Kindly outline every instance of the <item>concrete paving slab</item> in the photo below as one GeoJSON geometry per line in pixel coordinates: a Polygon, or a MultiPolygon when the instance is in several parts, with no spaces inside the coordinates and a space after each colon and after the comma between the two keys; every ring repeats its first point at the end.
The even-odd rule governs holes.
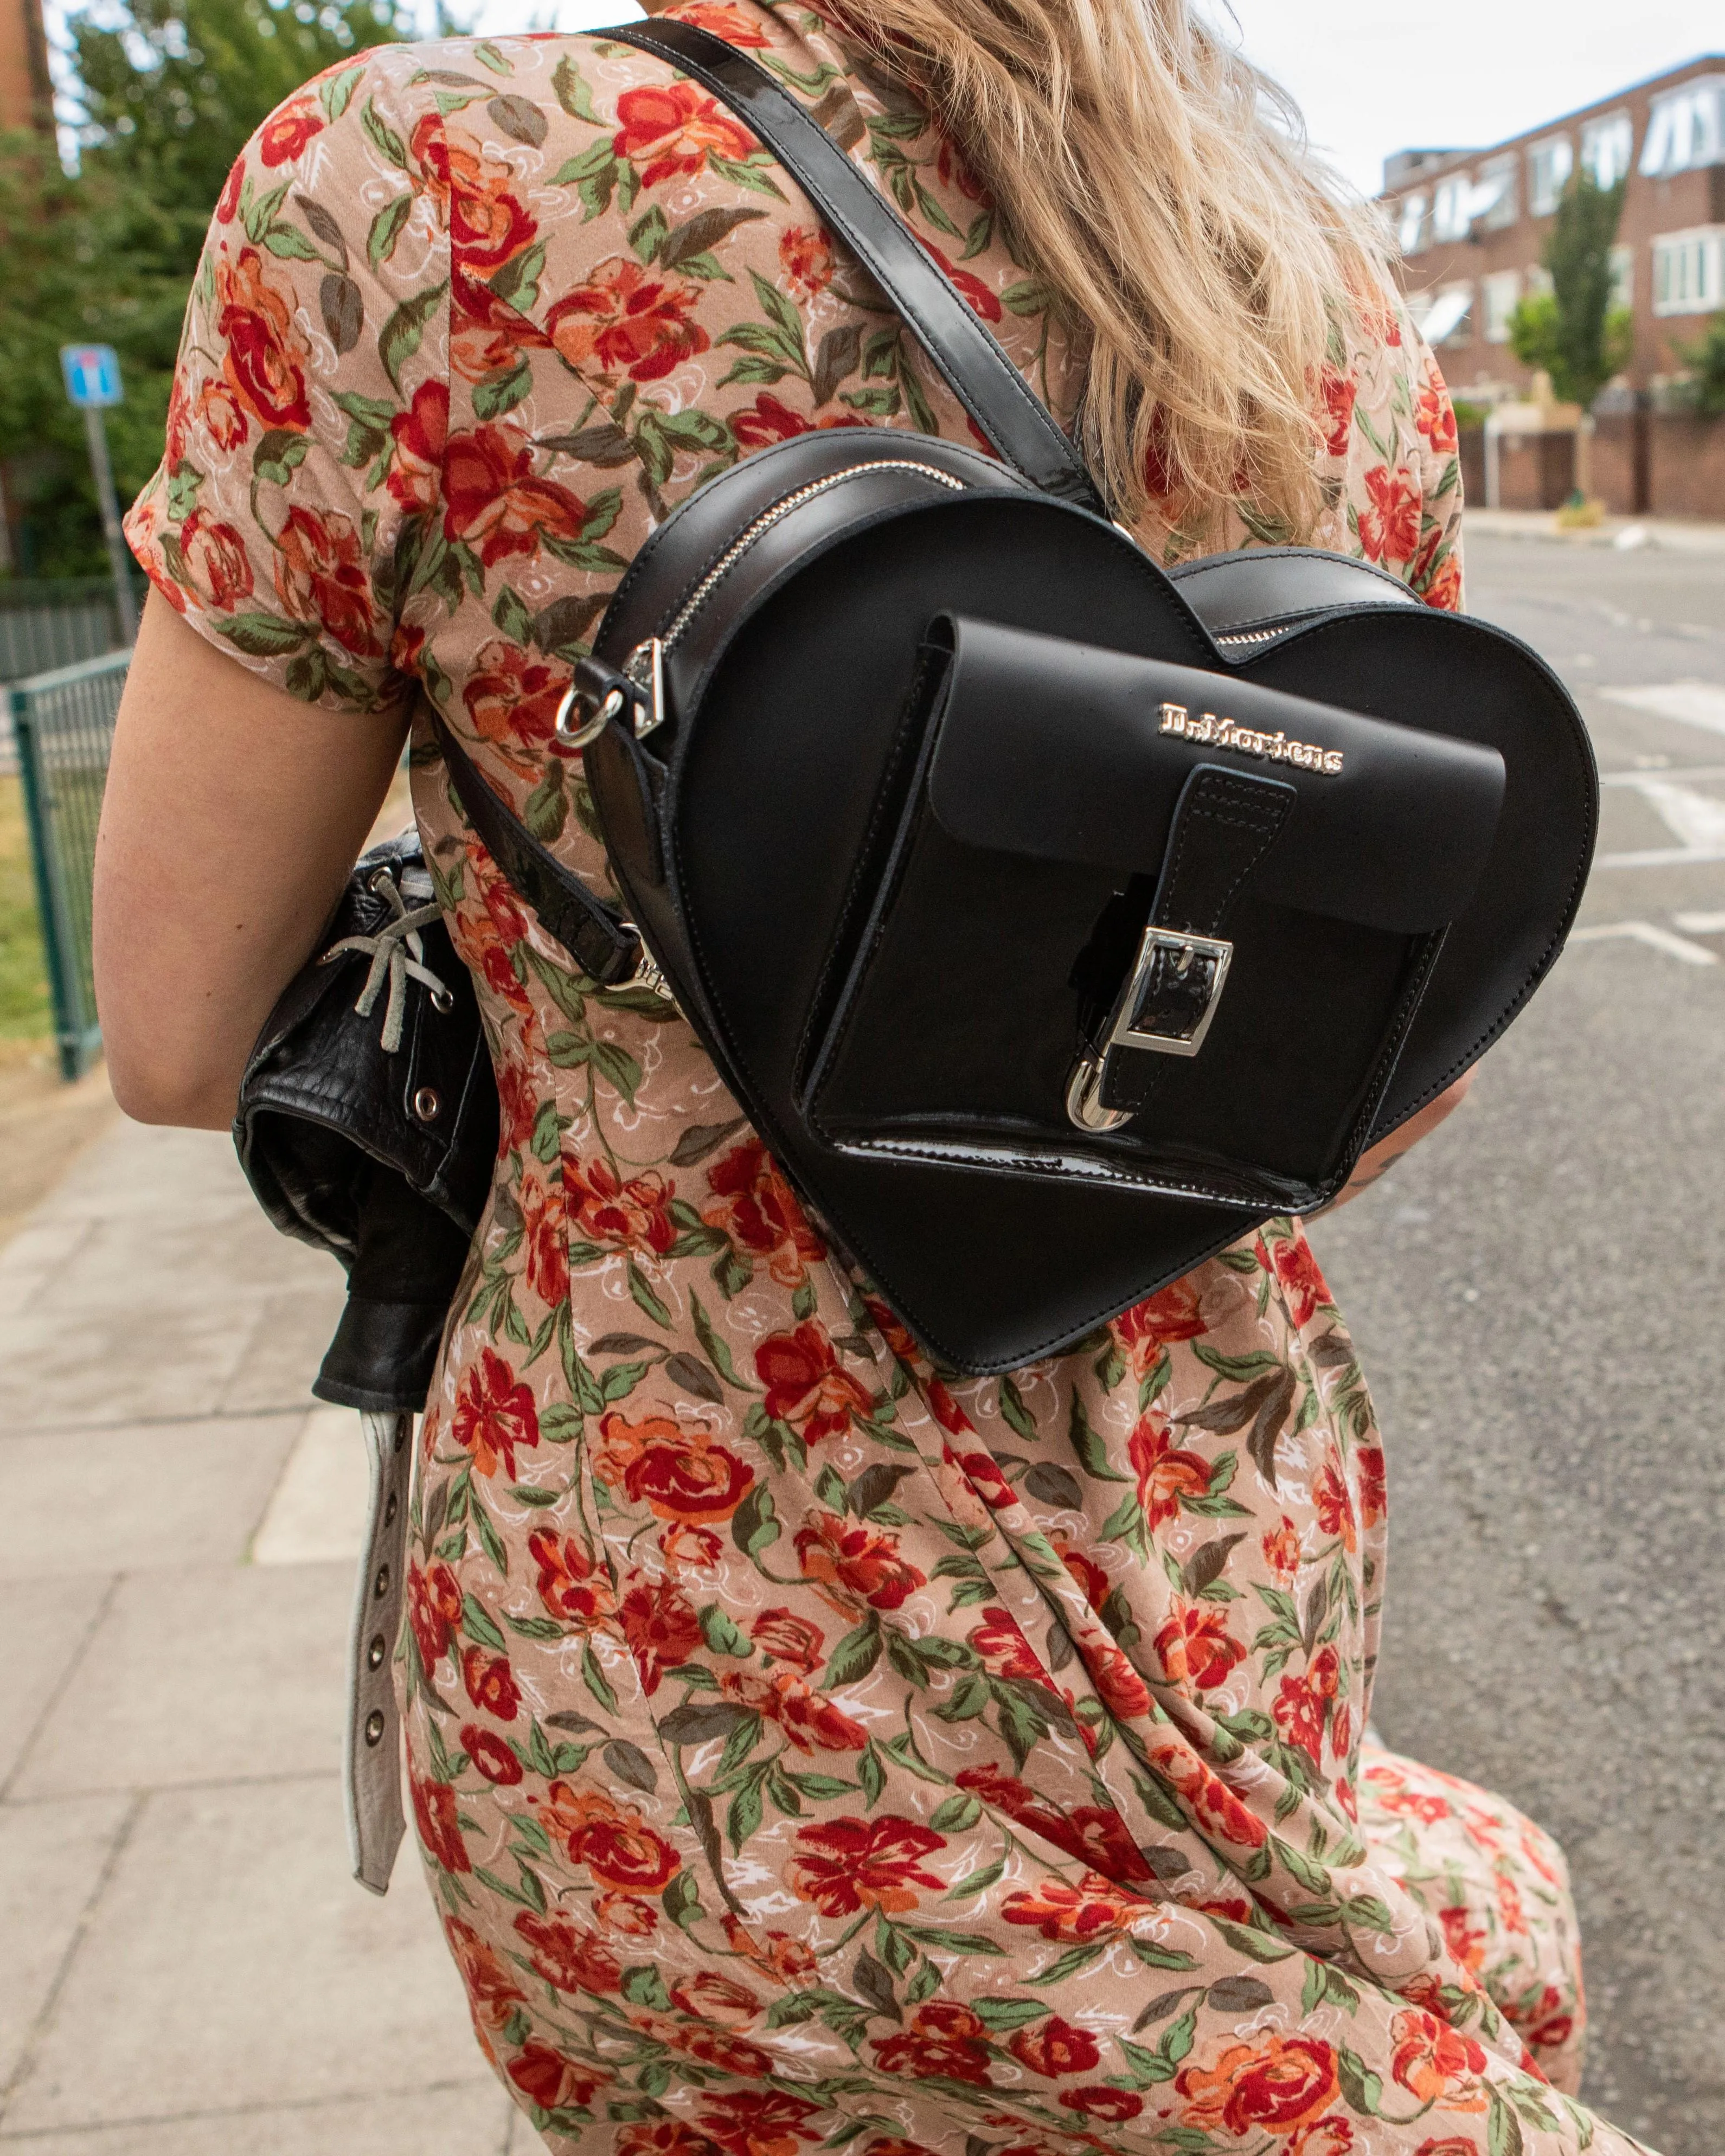
{"type": "Polygon", "coordinates": [[[76,1792],[209,1783],[339,1770],[345,1701],[345,1659],[352,1567],[330,1563],[264,1571],[241,1565],[131,1574],[121,1583],[71,1681],[60,1693],[31,1748],[12,1793],[21,1800],[76,1792]]]}
{"type": "Polygon", "coordinates": [[[9,2086],[87,1908],[97,1890],[106,1862],[135,1800],[127,1795],[105,1795],[43,1805],[0,1806],[0,1909],[5,1912],[4,1982],[0,1982],[0,2092],[9,2086]]]}
{"type": "Polygon", "coordinates": [[[255,1208],[239,1172],[230,1138],[225,1133],[149,1127],[123,1120],[79,1157],[37,1214],[59,1219],[170,1220],[177,1225],[216,1214],[255,1208]]]}
{"type": "Polygon", "coordinates": [[[261,1567],[300,1566],[341,1560],[352,1567],[363,1550],[369,1487],[367,1456],[358,1412],[325,1404],[308,1414],[288,1458],[251,1548],[252,1563],[261,1567]]]}
{"type": "Polygon", "coordinates": [[[0,1301],[8,1311],[22,1312],[70,1260],[93,1231],[94,1223],[80,1218],[56,1219],[42,1214],[29,1219],[0,1249],[0,1301]]]}
{"type": "Polygon", "coordinates": [[[20,1435],[0,1440],[0,1512],[8,1527],[0,1543],[0,1581],[239,1563],[261,1517],[300,1425],[292,1414],[160,1423],[152,1426],[20,1435]]]}
{"type": "MultiPolygon", "coordinates": [[[[393,1891],[382,1901],[358,1891],[349,1876],[339,1786],[334,1776],[161,1794],[148,1799],[88,1926],[4,2123],[6,2137],[173,2118],[203,2108],[292,2107],[320,2099],[375,2097],[380,2085],[402,2091],[471,2082],[496,2092],[472,2038],[463,1994],[426,1893],[405,1856],[393,1891]]],[[[227,2147],[259,2148],[248,2126],[227,2147]]]]}
{"type": "Polygon", "coordinates": [[[37,1306],[21,1314],[0,1317],[0,1367],[7,1375],[2,1435],[89,1424],[212,1415],[235,1374],[247,1336],[248,1306],[116,1307],[93,1301],[49,1312],[37,1306]]]}
{"type": "Polygon", "coordinates": [[[296,1282],[302,1270],[320,1284],[326,1271],[339,1274],[331,1260],[316,1265],[317,1254],[280,1235],[254,1205],[249,1211],[210,1210],[197,1220],[124,1216],[91,1222],[87,1239],[39,1296],[35,1307],[80,1316],[91,1305],[138,1309],[222,1306],[256,1301],[296,1282]]]}
{"type": "Polygon", "coordinates": [[[216,1411],[226,1414],[249,1413],[309,1403],[311,1388],[340,1316],[345,1296],[345,1281],[336,1261],[325,1258],[316,1281],[270,1296],[258,1306],[243,1339],[235,1365],[216,1403],[216,1411]]]}
{"type": "Polygon", "coordinates": [[[465,2084],[314,2104],[190,2116],[85,2130],[13,2136],[0,2127],[0,2147],[44,2151],[44,2156],[235,2156],[239,2150],[246,2156],[521,2156],[543,2145],[522,2118],[523,2139],[508,2140],[511,2119],[521,2118],[488,2076],[486,2085],[465,2084]]]}
{"type": "Polygon", "coordinates": [[[100,1576],[0,1584],[0,1788],[3,1793],[100,1613],[112,1582],[100,1576]]]}

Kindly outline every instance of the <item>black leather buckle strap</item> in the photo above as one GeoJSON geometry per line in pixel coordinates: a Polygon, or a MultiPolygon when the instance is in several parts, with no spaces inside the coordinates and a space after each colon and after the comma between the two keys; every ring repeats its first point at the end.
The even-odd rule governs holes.
{"type": "Polygon", "coordinates": [[[1106,518],[1110,513],[1073,444],[1030,390],[999,345],[888,203],[830,136],[748,56],[706,30],[679,20],[663,20],[609,28],[597,34],[655,53],[702,84],[740,116],[793,177],[831,228],[841,237],[911,326],[934,365],[999,455],[1043,490],[1106,518]]]}
{"type": "Polygon", "coordinates": [[[1187,779],[1176,808],[1156,896],[1131,971],[1101,1026],[1081,1054],[1068,1083],[1068,1112],[1077,1128],[1097,1132],[1119,1128],[1147,1106],[1167,1056],[1193,1057],[1201,1050],[1224,988],[1233,948],[1220,935],[1235,897],[1281,829],[1299,797],[1290,783],[1201,765],[1187,779]]]}
{"type": "Polygon", "coordinates": [[[641,972],[644,952],[639,934],[618,913],[594,897],[578,878],[560,863],[503,804],[429,701],[424,706],[464,811],[507,881],[531,906],[544,927],[564,946],[583,973],[601,986],[614,987],[634,979],[641,972]]]}

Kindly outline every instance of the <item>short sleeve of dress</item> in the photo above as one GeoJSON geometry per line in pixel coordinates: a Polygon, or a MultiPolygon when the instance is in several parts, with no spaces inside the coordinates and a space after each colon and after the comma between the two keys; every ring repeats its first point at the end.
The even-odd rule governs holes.
{"type": "Polygon", "coordinates": [[[246,146],[217,204],[187,313],[160,466],[126,518],[126,537],[153,583],[201,634],[298,697],[336,709],[377,710],[398,703],[408,685],[391,653],[418,541],[438,501],[447,415],[449,249],[440,118],[413,56],[385,49],[325,72],[280,106],[246,146]]]}

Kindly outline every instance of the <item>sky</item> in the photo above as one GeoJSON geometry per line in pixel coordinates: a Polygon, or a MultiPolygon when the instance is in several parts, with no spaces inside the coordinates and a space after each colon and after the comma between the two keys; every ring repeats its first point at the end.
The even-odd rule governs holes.
{"type": "MultiPolygon", "coordinates": [[[[1706,51],[1725,52],[1725,13],[1717,0],[1445,0],[1437,8],[1399,0],[1194,0],[1212,22],[1241,42],[1247,56],[1282,83],[1305,112],[1312,139],[1358,189],[1377,192],[1385,155],[1408,146],[1483,146],[1597,100],[1706,51]]],[[[630,0],[480,0],[480,27],[495,33],[536,22],[573,30],[627,18],[638,12],[630,0]]]]}

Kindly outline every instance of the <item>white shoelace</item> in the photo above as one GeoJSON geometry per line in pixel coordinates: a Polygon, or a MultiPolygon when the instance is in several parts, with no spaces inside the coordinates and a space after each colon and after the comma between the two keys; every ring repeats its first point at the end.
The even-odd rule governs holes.
{"type": "Polygon", "coordinates": [[[452,998],[446,983],[424,963],[424,952],[419,931],[437,920],[440,910],[435,901],[408,909],[389,869],[381,869],[371,878],[370,889],[388,903],[393,917],[373,936],[357,935],[343,938],[322,954],[320,963],[326,964],[352,951],[369,956],[371,965],[353,1010],[362,1017],[370,1017],[387,978],[389,988],[380,1042],[386,1053],[396,1053],[401,1046],[404,1020],[406,983],[410,977],[427,987],[439,1009],[447,1009],[452,998]]]}

